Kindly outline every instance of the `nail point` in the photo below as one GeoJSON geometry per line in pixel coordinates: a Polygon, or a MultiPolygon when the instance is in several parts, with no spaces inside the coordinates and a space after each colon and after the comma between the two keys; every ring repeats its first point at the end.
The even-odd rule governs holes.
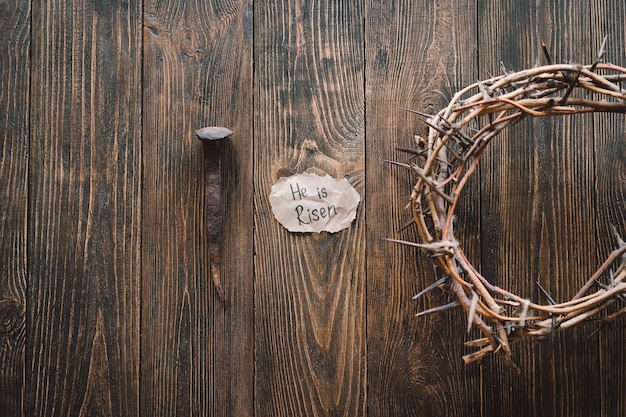
{"type": "Polygon", "coordinates": [[[233,131],[229,129],[224,127],[210,126],[211,127],[206,127],[196,130],[195,132],[198,137],[203,140],[209,140],[211,141],[223,139],[233,134],[233,131]]]}

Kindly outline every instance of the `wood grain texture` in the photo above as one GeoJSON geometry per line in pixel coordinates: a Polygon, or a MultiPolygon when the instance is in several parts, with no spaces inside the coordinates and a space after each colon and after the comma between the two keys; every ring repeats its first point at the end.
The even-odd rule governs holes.
{"type": "Polygon", "coordinates": [[[115,5],[96,2],[37,2],[32,4],[32,45],[31,122],[28,237],[29,281],[27,325],[27,416],[93,415],[114,416],[138,415],[139,342],[139,286],[140,128],[137,115],[141,108],[139,7],[137,3],[115,5]]]}
{"type": "MultiPolygon", "coordinates": [[[[546,302],[534,282],[539,282],[558,302],[570,299],[599,265],[598,251],[602,241],[599,237],[597,191],[598,173],[604,169],[598,158],[596,140],[603,132],[595,129],[592,116],[527,120],[502,134],[490,148],[487,159],[488,169],[483,171],[483,273],[498,283],[534,300],[546,302]]],[[[548,416],[597,414],[603,405],[601,354],[597,338],[586,339],[594,328],[570,330],[540,344],[523,344],[517,348],[517,361],[523,370],[522,376],[510,379],[501,371],[485,367],[484,386],[493,386],[496,382],[508,388],[486,390],[483,394],[485,415],[507,414],[548,416]]],[[[544,61],[540,41],[546,42],[554,62],[571,61],[589,63],[596,58],[603,34],[590,33],[591,1],[568,1],[557,4],[541,2],[485,2],[480,4],[481,18],[486,24],[479,29],[481,73],[497,73],[500,60],[505,66],[516,70],[544,61]]]]}
{"type": "MultiPolygon", "coordinates": [[[[455,416],[476,415],[480,405],[475,395],[478,385],[478,368],[465,368],[461,361],[464,323],[460,311],[416,319],[415,313],[449,301],[444,294],[435,291],[416,303],[411,297],[435,280],[433,266],[427,257],[412,248],[386,242],[383,238],[400,238],[417,242],[416,229],[410,228],[399,232],[411,219],[409,210],[403,210],[417,178],[384,163],[383,159],[404,160],[407,156],[395,150],[396,146],[415,147],[413,135],[426,136],[426,127],[417,116],[404,112],[403,107],[434,114],[445,106],[456,91],[474,80],[476,68],[475,55],[475,7],[467,2],[409,1],[367,1],[366,16],[367,167],[368,237],[367,256],[368,394],[368,407],[372,416],[455,416]]],[[[458,211],[467,227],[460,232],[470,254],[477,254],[478,204],[469,203],[458,211]]],[[[468,201],[478,201],[474,185],[468,188],[468,201]]]]}
{"type": "Polygon", "coordinates": [[[27,263],[28,166],[29,157],[28,150],[29,113],[28,103],[30,64],[29,56],[30,34],[30,9],[28,1],[11,1],[0,4],[0,278],[0,355],[0,410],[7,416],[25,416],[25,386],[26,300],[28,268],[27,263]]]}
{"type": "Polygon", "coordinates": [[[252,414],[253,391],[252,210],[252,3],[245,1],[218,1],[193,3],[181,1],[147,1],[144,6],[144,77],[143,158],[145,170],[142,247],[143,282],[142,303],[142,354],[141,409],[144,416],[198,415],[243,416],[252,414]],[[220,302],[211,282],[204,208],[204,175],[203,146],[193,133],[198,128],[213,125],[225,126],[236,132],[222,148],[223,217],[222,284],[226,294],[226,303],[220,302]]]}
{"type": "MultiPolygon", "coordinates": [[[[480,364],[464,365],[465,317],[459,310],[416,319],[414,313],[448,301],[448,295],[437,291],[416,302],[410,298],[436,278],[430,260],[411,248],[387,242],[383,238],[417,239],[405,207],[415,177],[382,161],[406,157],[394,148],[413,145],[412,136],[426,134],[425,125],[402,108],[435,113],[464,85],[500,73],[500,61],[513,71],[544,62],[539,42],[545,41],[554,61],[592,62],[604,36],[608,35],[607,61],[626,66],[625,3],[621,0],[506,1],[376,0],[245,0],[104,2],[100,0],[0,1],[0,416],[406,416],[626,416],[626,329],[623,319],[597,330],[594,326],[568,331],[542,343],[517,343],[515,359],[524,372],[518,377],[492,357],[480,364]],[[338,178],[347,177],[363,198],[351,228],[334,234],[290,234],[273,218],[268,196],[278,177],[318,169],[338,178]],[[218,298],[210,278],[204,194],[204,149],[193,130],[219,124],[236,132],[222,149],[224,304],[218,298]]],[[[491,145],[458,210],[457,235],[475,265],[496,282],[539,302],[538,281],[560,301],[570,297],[615,246],[612,225],[626,239],[626,126],[622,115],[589,115],[535,120],[530,118],[502,133],[491,145]]]]}
{"type": "Polygon", "coordinates": [[[255,412],[257,416],[356,416],[365,414],[365,246],[364,201],[359,207],[356,220],[349,228],[338,233],[302,234],[288,233],[272,216],[268,198],[271,185],[281,177],[315,168],[337,178],[347,177],[362,197],[364,189],[363,9],[360,1],[275,1],[258,3],[255,19],[255,89],[257,96],[255,104],[255,323],[255,412]]]}
{"type": "MultiPolygon", "coordinates": [[[[593,119],[594,127],[595,185],[595,203],[594,218],[596,227],[597,247],[596,262],[602,262],[615,247],[616,242],[612,237],[611,225],[615,227],[623,239],[626,234],[626,125],[621,115],[599,115],[593,119]]],[[[626,342],[626,328],[623,323],[617,322],[601,329],[597,334],[600,351],[600,366],[601,379],[599,412],[603,416],[626,415],[626,402],[621,394],[626,388],[626,350],[621,348],[626,342]]],[[[623,47],[626,43],[626,35],[621,17],[626,14],[626,3],[615,0],[591,2],[591,19],[589,44],[598,45],[604,36],[607,35],[608,49],[606,60],[624,66],[626,65],[626,55],[623,47]]]]}
{"type": "MultiPolygon", "coordinates": [[[[481,183],[481,214],[483,221],[481,231],[481,273],[492,281],[535,300],[538,294],[535,282],[539,280],[539,268],[544,275],[542,285],[549,291],[554,291],[554,283],[546,270],[549,266],[550,245],[547,241],[545,215],[552,216],[555,199],[548,198],[546,194],[555,170],[548,165],[543,172],[539,159],[545,164],[554,146],[563,146],[561,141],[554,145],[554,131],[550,128],[554,123],[563,124],[562,120],[527,120],[501,133],[488,148],[482,160],[481,183]],[[529,201],[534,202],[527,210],[521,210],[529,201]]],[[[538,32],[538,25],[547,26],[541,19],[549,19],[546,9],[540,9],[536,2],[496,2],[484,1],[479,4],[479,21],[484,22],[479,28],[479,72],[482,79],[501,72],[500,62],[515,71],[542,61],[540,41],[551,32],[538,32]],[[519,16],[513,22],[511,15],[519,16]]],[[[484,415],[496,414],[514,409],[522,415],[535,415],[554,412],[554,404],[549,403],[554,399],[553,382],[545,384],[545,380],[554,377],[554,365],[541,363],[542,355],[549,361],[554,359],[555,349],[550,344],[516,346],[514,361],[522,370],[522,377],[514,376],[496,360],[489,358],[484,365],[483,386],[494,388],[480,392],[485,409],[484,415]]],[[[545,40],[553,55],[562,51],[556,51],[551,37],[545,40]]]]}

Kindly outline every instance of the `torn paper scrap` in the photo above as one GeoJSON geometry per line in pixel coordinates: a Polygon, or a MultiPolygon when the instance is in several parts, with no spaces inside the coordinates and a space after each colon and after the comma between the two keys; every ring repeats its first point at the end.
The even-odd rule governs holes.
{"type": "Polygon", "coordinates": [[[288,177],[283,177],[273,186],[269,197],[273,213],[278,222],[291,232],[320,232],[325,231],[333,233],[348,228],[356,216],[356,212],[360,199],[360,195],[345,178],[338,180],[328,175],[322,176],[312,173],[303,173],[288,177]]]}

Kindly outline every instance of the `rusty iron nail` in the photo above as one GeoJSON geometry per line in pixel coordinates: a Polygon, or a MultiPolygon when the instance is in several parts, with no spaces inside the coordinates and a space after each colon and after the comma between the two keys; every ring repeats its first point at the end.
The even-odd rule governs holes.
{"type": "Polygon", "coordinates": [[[196,130],[196,135],[203,141],[204,145],[205,177],[205,212],[210,254],[210,266],[212,279],[217,292],[221,301],[225,301],[225,294],[220,280],[221,248],[222,214],[221,177],[221,154],[219,144],[221,140],[230,136],[234,133],[228,128],[211,126],[196,130]]]}

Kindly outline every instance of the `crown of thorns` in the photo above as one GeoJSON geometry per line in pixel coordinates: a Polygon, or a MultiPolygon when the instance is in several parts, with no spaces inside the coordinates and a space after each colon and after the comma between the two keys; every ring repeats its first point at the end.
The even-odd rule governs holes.
{"type": "Polygon", "coordinates": [[[443,276],[414,297],[418,298],[436,288],[444,288],[457,298],[454,302],[419,313],[423,315],[459,306],[467,313],[468,331],[476,325],[483,337],[465,343],[476,350],[463,357],[466,364],[477,361],[489,354],[495,354],[514,370],[520,371],[511,359],[511,344],[525,338],[542,338],[554,332],[564,330],[583,323],[613,321],[626,312],[626,245],[614,227],[617,247],[570,301],[558,303],[540,286],[548,304],[540,304],[493,284],[470,263],[453,232],[454,213],[461,196],[461,191],[477,168],[482,154],[492,139],[508,126],[529,115],[539,117],[597,112],[626,113],[626,92],[619,84],[626,79],[626,68],[602,62],[604,42],[596,62],[590,65],[552,64],[544,45],[548,65],[511,72],[502,67],[503,75],[474,83],[457,92],[446,107],[434,115],[408,110],[423,117],[429,131],[427,139],[416,136],[416,147],[402,150],[411,154],[409,162],[391,162],[417,174],[417,181],[410,195],[410,207],[421,242],[388,239],[425,250],[443,272],[443,276]]]}

